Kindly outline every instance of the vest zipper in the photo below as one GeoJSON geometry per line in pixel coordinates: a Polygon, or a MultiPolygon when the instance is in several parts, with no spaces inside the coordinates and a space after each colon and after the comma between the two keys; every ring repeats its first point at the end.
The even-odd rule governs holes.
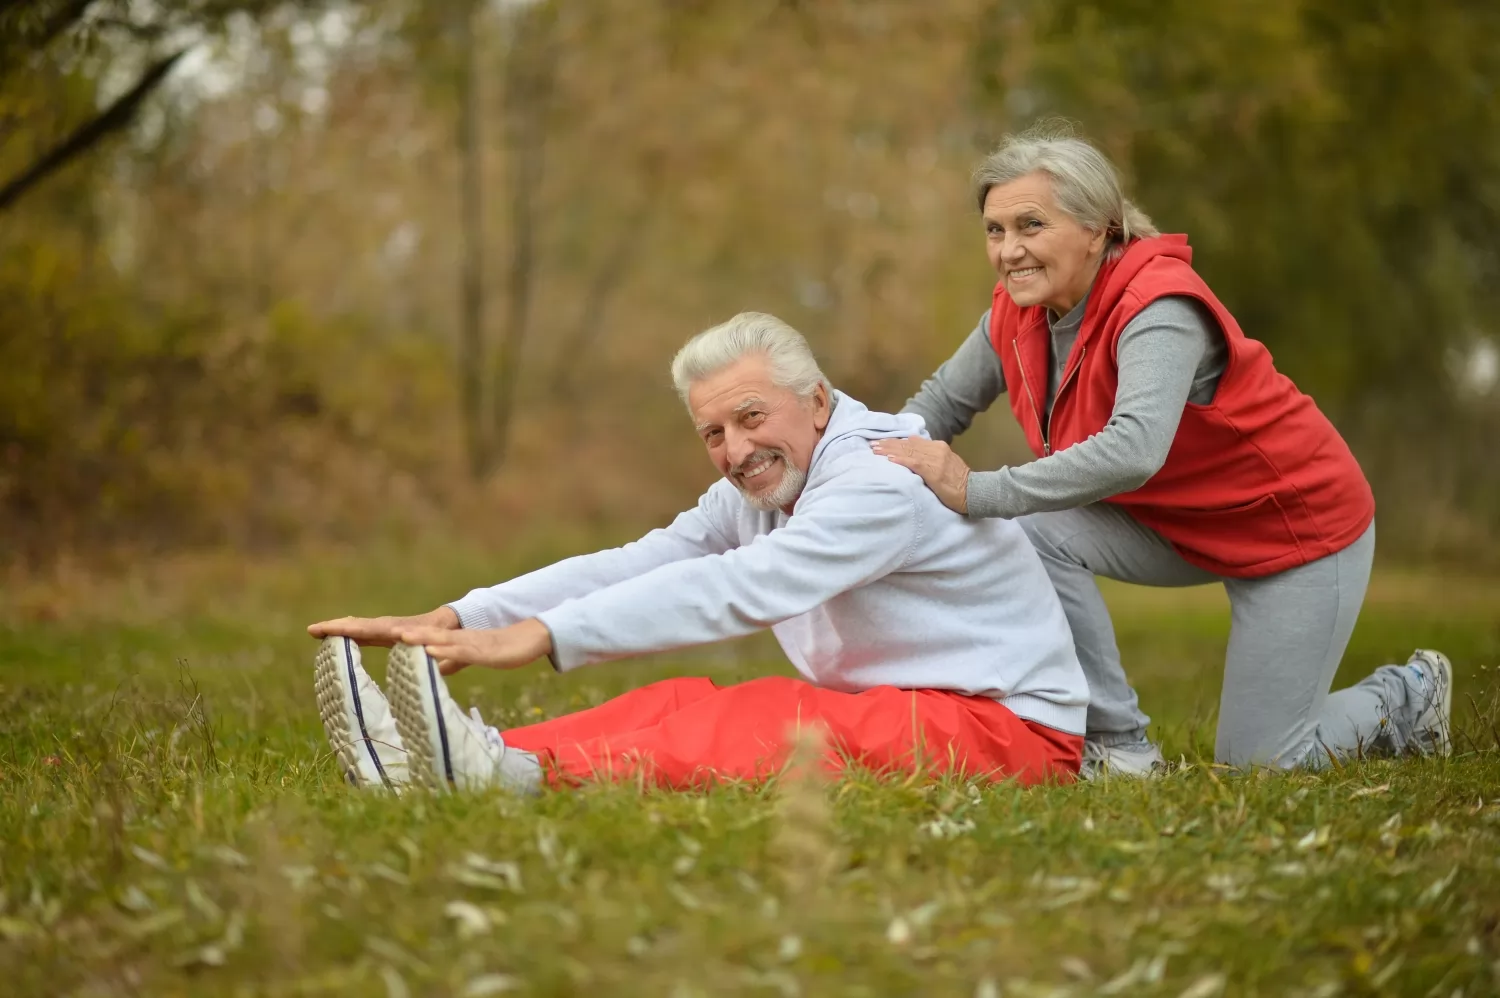
{"type": "MultiPolygon", "coordinates": [[[[1023,384],[1037,420],[1044,447],[1043,456],[1049,456],[1052,452],[1049,441],[1050,418],[1045,423],[1029,385],[1017,340],[1011,340],[1017,359],[1017,364],[1022,376],[1023,384]]],[[[1054,411],[1063,392],[1081,367],[1088,349],[1084,345],[1080,350],[1079,363],[1068,372],[1059,387],[1053,402],[1054,411]]]]}
{"type": "Polygon", "coordinates": [[[1042,414],[1036,403],[1036,399],[1030,388],[1017,339],[1013,339],[1012,344],[1017,360],[1017,365],[1022,377],[1024,387],[1038,423],[1039,433],[1042,439],[1044,447],[1044,456],[1049,456],[1051,451],[1045,424],[1042,419],[1042,414]]]}
{"type": "MultiPolygon", "coordinates": [[[[1087,352],[1086,345],[1080,348],[1080,354],[1079,363],[1068,372],[1059,386],[1057,393],[1053,400],[1053,411],[1055,412],[1058,403],[1065,389],[1080,369],[1087,352]]],[[[1049,419],[1049,429],[1050,427],[1050,417],[1049,419]]]]}

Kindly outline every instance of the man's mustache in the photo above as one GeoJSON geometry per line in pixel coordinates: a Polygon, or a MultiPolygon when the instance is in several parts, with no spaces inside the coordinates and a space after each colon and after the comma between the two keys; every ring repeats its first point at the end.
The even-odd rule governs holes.
{"type": "Polygon", "coordinates": [[[753,468],[770,459],[781,458],[785,463],[785,454],[779,449],[763,449],[755,452],[743,461],[728,468],[731,476],[740,477],[746,468],[753,468]]]}

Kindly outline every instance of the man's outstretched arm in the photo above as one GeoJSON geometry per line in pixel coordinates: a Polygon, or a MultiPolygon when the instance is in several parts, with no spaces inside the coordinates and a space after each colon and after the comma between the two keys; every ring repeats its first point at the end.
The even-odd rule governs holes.
{"type": "Polygon", "coordinates": [[[844,476],[807,493],[786,525],[744,546],[716,555],[675,562],[540,613],[537,618],[550,631],[553,661],[559,669],[744,636],[807,612],[842,593],[875,580],[901,567],[909,559],[921,529],[918,507],[908,485],[885,476],[844,476]]]}
{"type": "Polygon", "coordinates": [[[671,563],[500,629],[449,631],[414,626],[401,634],[405,643],[425,645],[447,674],[471,664],[514,669],[546,654],[561,671],[585,664],[738,637],[810,611],[838,594],[875,580],[901,567],[909,558],[923,527],[908,482],[904,488],[888,480],[844,481],[807,493],[788,524],[748,545],[717,554],[671,563]]]}
{"type": "Polygon", "coordinates": [[[535,616],[567,600],[574,599],[679,560],[720,553],[733,546],[735,500],[732,485],[721,481],[704,493],[697,506],[680,514],[668,527],[651,531],[639,540],[619,547],[570,558],[492,587],[476,589],[461,598],[428,613],[414,616],[365,618],[348,617],[312,624],[308,631],[315,637],[341,635],[369,645],[389,645],[401,640],[402,632],[413,628],[488,629],[503,627],[535,616]]]}
{"type": "Polygon", "coordinates": [[[535,616],[563,603],[649,572],[670,563],[723,552],[732,546],[734,499],[723,493],[734,489],[723,480],[704,493],[697,506],[678,515],[669,527],[653,530],[636,541],[614,548],[572,557],[491,587],[476,589],[449,604],[465,629],[501,628],[535,616]]]}

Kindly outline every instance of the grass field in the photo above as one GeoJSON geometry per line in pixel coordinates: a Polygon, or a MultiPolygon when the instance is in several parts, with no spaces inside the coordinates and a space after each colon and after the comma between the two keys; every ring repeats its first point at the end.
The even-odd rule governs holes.
{"type": "MultiPolygon", "coordinates": [[[[1241,775],[1208,767],[1227,614],[1219,591],[1109,590],[1129,666],[1178,770],[1163,780],[1022,790],[958,783],[783,779],[779,786],[675,795],[608,786],[520,801],[501,795],[392,798],[343,786],[313,712],[308,621],[341,613],[416,612],[504,574],[477,552],[448,547],[420,559],[406,553],[309,558],[304,568],[205,563],[164,584],[14,590],[0,616],[0,992],[9,995],[309,994],[430,995],[1176,995],[1479,995],[1500,993],[1500,762],[1496,667],[1500,665],[1500,581],[1386,572],[1377,579],[1338,686],[1421,645],[1446,649],[1457,667],[1459,750],[1451,760],[1362,761],[1316,775],[1241,775]]],[[[760,638],[687,656],[595,667],[562,678],[543,668],[460,677],[453,691],[502,727],[576,709],[661,676],[702,671],[728,681],[786,669],[772,643],[760,638]]],[[[516,558],[512,570],[559,552],[540,549],[516,558]]]]}

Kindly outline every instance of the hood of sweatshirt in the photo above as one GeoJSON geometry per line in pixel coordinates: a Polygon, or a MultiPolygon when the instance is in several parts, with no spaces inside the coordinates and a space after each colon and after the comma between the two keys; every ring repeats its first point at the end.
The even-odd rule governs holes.
{"type": "Polygon", "coordinates": [[[835,389],[832,396],[835,404],[823,437],[815,447],[808,471],[808,484],[812,485],[834,473],[836,466],[849,456],[870,454],[870,442],[885,438],[928,437],[924,420],[915,414],[893,414],[871,410],[862,403],[835,389]]]}

